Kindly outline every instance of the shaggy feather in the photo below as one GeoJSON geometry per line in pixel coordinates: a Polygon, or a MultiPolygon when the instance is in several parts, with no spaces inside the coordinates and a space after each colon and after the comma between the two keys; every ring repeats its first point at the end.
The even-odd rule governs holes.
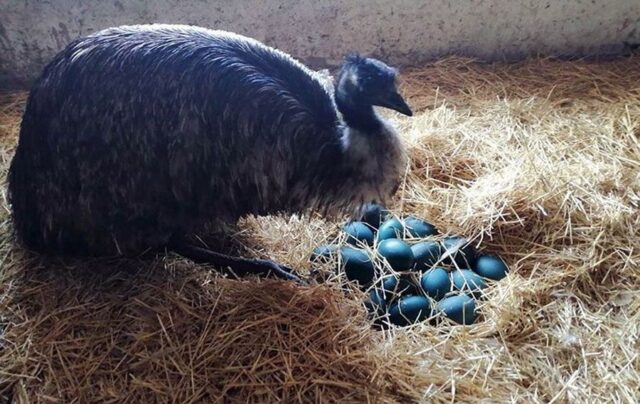
{"type": "Polygon", "coordinates": [[[234,221],[243,215],[318,210],[341,212],[358,207],[362,202],[380,201],[392,194],[404,165],[404,155],[396,133],[370,109],[368,125],[349,128],[351,110],[341,108],[338,115],[332,92],[325,79],[285,54],[249,38],[226,32],[176,25],[145,25],[113,28],[73,41],[48,65],[32,89],[23,119],[18,148],[10,169],[9,186],[16,232],[26,246],[37,251],[90,255],[131,254],[166,245],[172,237],[192,233],[205,223],[234,221]]]}

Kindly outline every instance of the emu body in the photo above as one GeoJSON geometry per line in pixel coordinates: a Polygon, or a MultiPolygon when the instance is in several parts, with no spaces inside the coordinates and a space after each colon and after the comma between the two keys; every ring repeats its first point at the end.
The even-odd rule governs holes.
{"type": "Polygon", "coordinates": [[[111,28],[72,42],[47,66],[32,88],[23,118],[18,147],[10,168],[9,189],[17,237],[30,249],[52,254],[99,255],[133,254],[167,246],[172,239],[197,231],[202,225],[214,222],[233,222],[243,215],[316,210],[339,212],[355,208],[363,203],[385,199],[394,191],[404,165],[403,152],[396,133],[368,107],[349,99],[335,100],[331,90],[322,82],[320,76],[282,52],[245,37],[225,32],[177,25],[154,25],[111,28]]]}

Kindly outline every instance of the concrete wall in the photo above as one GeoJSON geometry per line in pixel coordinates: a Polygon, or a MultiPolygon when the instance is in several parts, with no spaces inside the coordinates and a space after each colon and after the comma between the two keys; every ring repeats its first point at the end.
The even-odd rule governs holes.
{"type": "Polygon", "coordinates": [[[404,65],[416,63],[438,55],[453,53],[477,56],[483,58],[516,58],[531,54],[562,54],[583,55],[597,53],[615,53],[623,50],[623,41],[640,43],[640,0],[370,0],[366,1],[332,0],[238,0],[0,0],[0,85],[21,85],[36,76],[47,61],[73,38],[107,27],[123,24],[161,22],[192,24],[233,31],[254,37],[304,60],[315,67],[336,65],[344,53],[353,50],[382,57],[393,63],[404,65]]]}

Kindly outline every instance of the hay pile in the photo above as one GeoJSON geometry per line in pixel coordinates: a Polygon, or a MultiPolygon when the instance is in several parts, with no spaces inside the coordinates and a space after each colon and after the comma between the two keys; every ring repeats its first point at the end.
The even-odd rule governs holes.
{"type": "MultiPolygon", "coordinates": [[[[405,92],[418,113],[411,120],[395,117],[409,148],[412,163],[393,207],[396,213],[409,212],[431,219],[441,230],[473,237],[486,251],[501,254],[513,269],[510,276],[496,285],[481,306],[482,320],[474,326],[433,328],[423,323],[412,328],[375,332],[368,327],[357,294],[345,295],[336,282],[304,288],[278,281],[230,281],[172,256],[154,261],[103,261],[58,263],[27,255],[11,241],[7,202],[3,204],[0,258],[0,394],[22,401],[210,401],[223,395],[241,401],[402,401],[450,400],[593,401],[633,402],[639,400],[640,356],[640,56],[605,62],[535,60],[516,65],[484,64],[453,57],[404,74],[405,92]]],[[[304,269],[311,248],[333,237],[338,223],[296,218],[245,219],[226,243],[304,269]]],[[[0,112],[0,155],[4,177],[15,143],[24,94],[5,94],[0,112]]]]}

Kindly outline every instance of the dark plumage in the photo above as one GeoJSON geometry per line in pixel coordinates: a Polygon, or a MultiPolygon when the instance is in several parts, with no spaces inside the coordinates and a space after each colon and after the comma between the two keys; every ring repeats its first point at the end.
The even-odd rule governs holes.
{"type": "Polygon", "coordinates": [[[338,79],[335,102],[330,84],[287,55],[251,39],[226,32],[176,25],[150,25],[113,28],[71,42],[45,69],[32,88],[23,119],[17,151],[10,168],[9,187],[15,229],[20,240],[30,249],[53,254],[101,255],[132,254],[163,247],[211,222],[233,222],[243,215],[313,210],[344,211],[366,202],[384,199],[393,192],[404,165],[402,148],[394,130],[374,113],[372,105],[380,105],[411,113],[395,88],[396,71],[378,60],[349,56],[338,79]]]}

